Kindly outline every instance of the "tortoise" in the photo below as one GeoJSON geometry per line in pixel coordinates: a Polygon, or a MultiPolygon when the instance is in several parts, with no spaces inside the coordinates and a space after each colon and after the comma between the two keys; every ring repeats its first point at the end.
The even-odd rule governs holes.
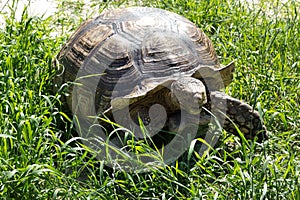
{"type": "Polygon", "coordinates": [[[225,66],[221,65],[211,41],[197,26],[187,19],[177,14],[162,9],[146,7],[130,7],[104,11],[100,16],[83,22],[63,47],[57,57],[58,64],[55,65],[59,72],[54,81],[56,89],[61,88],[65,83],[70,82],[81,83],[69,88],[69,95],[65,97],[67,106],[73,111],[77,110],[80,117],[86,117],[94,113],[101,116],[105,116],[125,126],[142,123],[146,126],[152,124],[151,128],[176,130],[180,129],[178,124],[182,119],[182,113],[187,113],[191,116],[196,116],[195,123],[206,124],[211,121],[212,115],[223,120],[223,129],[239,136],[236,125],[248,140],[256,137],[260,140],[267,138],[265,128],[258,112],[249,105],[220,91],[224,88],[233,80],[234,63],[232,62],[225,66]]]}

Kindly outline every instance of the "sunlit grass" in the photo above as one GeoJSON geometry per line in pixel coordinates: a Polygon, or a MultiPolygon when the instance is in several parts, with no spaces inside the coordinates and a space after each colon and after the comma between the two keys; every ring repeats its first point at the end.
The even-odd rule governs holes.
{"type": "MultiPolygon", "coordinates": [[[[45,19],[29,16],[25,9],[19,22],[14,19],[14,12],[17,7],[17,0],[11,10],[11,14],[2,14],[6,20],[6,24],[0,31],[0,198],[5,199],[123,199],[151,198],[162,199],[195,198],[214,199],[300,199],[300,109],[299,105],[300,93],[300,46],[299,1],[289,1],[285,4],[275,0],[271,3],[263,0],[254,8],[252,3],[246,4],[236,1],[195,1],[172,0],[168,1],[131,1],[130,4],[151,6],[163,8],[185,16],[195,23],[212,39],[220,60],[224,64],[236,59],[236,70],[233,83],[225,90],[231,95],[246,101],[262,112],[270,139],[262,144],[250,142],[248,146],[241,140],[226,133],[221,137],[219,146],[212,149],[210,153],[199,156],[190,149],[187,157],[197,159],[191,167],[182,162],[176,162],[171,165],[145,166],[149,168],[149,173],[126,172],[106,167],[104,161],[96,159],[94,151],[82,144],[82,139],[71,135],[76,135],[73,124],[61,102],[60,93],[52,93],[52,79],[55,73],[52,64],[53,59],[69,36],[83,20],[109,7],[125,6],[128,2],[124,2],[94,3],[88,12],[82,12],[83,3],[67,1],[59,4],[58,13],[45,19]]],[[[148,147],[130,140],[128,144],[135,152],[137,147],[142,153],[148,147]]]]}

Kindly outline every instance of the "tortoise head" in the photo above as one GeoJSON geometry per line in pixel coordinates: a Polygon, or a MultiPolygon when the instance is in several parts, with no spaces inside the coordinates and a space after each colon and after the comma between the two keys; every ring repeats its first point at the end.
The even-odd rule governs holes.
{"type": "Polygon", "coordinates": [[[204,84],[199,80],[195,78],[191,77],[182,77],[171,84],[171,98],[173,102],[178,102],[179,104],[178,106],[189,113],[194,114],[199,114],[201,111],[201,106],[207,102],[206,89],[204,84]]]}

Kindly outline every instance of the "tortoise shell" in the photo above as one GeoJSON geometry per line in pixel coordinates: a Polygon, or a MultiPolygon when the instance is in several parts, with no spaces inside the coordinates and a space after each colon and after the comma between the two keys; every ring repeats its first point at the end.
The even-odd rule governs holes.
{"type": "MultiPolygon", "coordinates": [[[[74,90],[70,89],[73,94],[66,97],[68,106],[72,108],[72,95],[79,99],[82,104],[90,104],[92,99],[97,113],[102,113],[111,107],[111,100],[121,97],[134,98],[144,95],[158,86],[182,76],[197,76],[197,72],[202,69],[206,69],[206,71],[215,71],[221,68],[211,41],[205,34],[190,21],[183,17],[171,12],[162,9],[143,7],[131,7],[127,8],[109,10],[103,13],[98,17],[94,19],[85,21],[71,37],[62,49],[57,57],[58,61],[63,68],[60,75],[56,77],[56,81],[58,87],[67,82],[74,82],[80,79],[83,86],[74,96],[74,90]]],[[[204,71],[200,74],[203,76],[210,76],[204,71]]]]}

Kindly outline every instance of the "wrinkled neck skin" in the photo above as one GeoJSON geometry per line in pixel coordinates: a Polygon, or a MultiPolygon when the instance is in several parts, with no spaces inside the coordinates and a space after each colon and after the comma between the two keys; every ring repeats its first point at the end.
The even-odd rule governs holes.
{"type": "Polygon", "coordinates": [[[181,108],[181,107],[180,103],[174,94],[170,91],[165,95],[164,99],[165,97],[164,102],[165,102],[167,107],[169,107],[169,110],[179,111],[181,108]]]}

